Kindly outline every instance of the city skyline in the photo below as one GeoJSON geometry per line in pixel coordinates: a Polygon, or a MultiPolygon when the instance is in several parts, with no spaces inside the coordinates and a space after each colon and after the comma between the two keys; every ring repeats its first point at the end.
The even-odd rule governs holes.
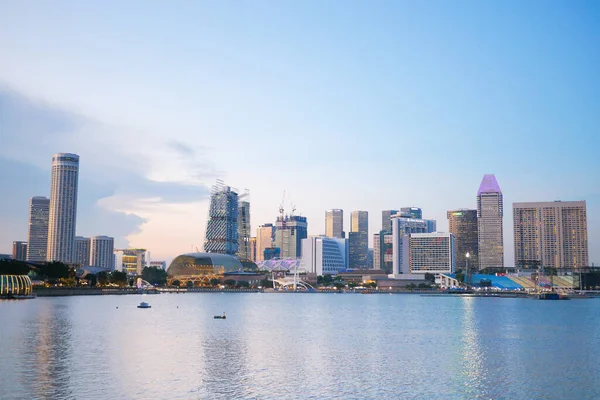
{"type": "Polygon", "coordinates": [[[308,13],[302,5],[272,5],[266,14],[245,6],[233,10],[225,5],[181,7],[171,21],[195,21],[189,32],[180,23],[161,20],[165,6],[153,3],[141,10],[125,4],[119,12],[139,16],[139,20],[119,20],[112,8],[83,3],[77,10],[63,3],[48,8],[48,13],[32,14],[25,3],[0,4],[0,36],[13,39],[0,43],[0,50],[11,63],[0,63],[0,104],[1,110],[0,185],[11,188],[0,207],[0,253],[10,253],[12,241],[27,241],[28,200],[35,196],[50,196],[49,160],[54,152],[73,152],[85,159],[79,178],[77,235],[90,237],[102,232],[115,237],[115,247],[148,247],[157,259],[169,259],[203,244],[210,187],[218,177],[235,186],[252,189],[252,233],[258,225],[275,222],[283,189],[290,193],[300,215],[307,216],[309,235],[325,233],[323,213],[328,208],[369,211],[369,232],[378,232],[382,210],[414,204],[438,224],[438,231],[448,232],[446,211],[476,207],[474,197],[482,174],[494,173],[501,182],[504,196],[504,261],[507,266],[514,264],[512,202],[587,201],[590,263],[600,261],[600,193],[597,185],[600,162],[595,155],[600,97],[597,5],[550,2],[541,7],[531,4],[438,4],[435,13],[425,4],[382,4],[376,7],[331,2],[308,13]],[[90,45],[90,37],[106,37],[110,44],[100,57],[90,45]],[[160,21],[164,29],[150,29],[140,21],[160,21]],[[428,154],[405,151],[407,144],[427,149],[428,154]],[[411,167],[411,174],[393,175],[401,167],[411,167]],[[159,63],[154,55],[162,51],[170,55],[159,63]],[[402,165],[391,151],[402,151],[402,165]],[[254,18],[251,25],[241,15],[248,13],[254,18]],[[498,21],[511,17],[510,26],[498,21]],[[269,157],[269,165],[255,161],[269,157]],[[360,153],[360,163],[349,157],[360,153]]]}

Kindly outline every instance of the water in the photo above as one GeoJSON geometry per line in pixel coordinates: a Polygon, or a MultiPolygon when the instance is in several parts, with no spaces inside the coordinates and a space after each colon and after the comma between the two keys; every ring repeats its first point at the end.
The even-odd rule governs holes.
{"type": "Polygon", "coordinates": [[[474,399],[600,399],[600,300],[544,301],[508,299],[440,297],[422,297],[415,295],[191,293],[144,296],[93,296],[49,298],[21,301],[0,301],[0,399],[363,399],[417,398],[474,399]],[[135,308],[143,300],[153,306],[145,310],[135,308]],[[212,319],[225,310],[227,320],[212,319]]]}

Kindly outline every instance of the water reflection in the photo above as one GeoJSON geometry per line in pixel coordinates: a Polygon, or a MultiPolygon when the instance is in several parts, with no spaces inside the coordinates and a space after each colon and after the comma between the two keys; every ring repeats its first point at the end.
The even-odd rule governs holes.
{"type": "Polygon", "coordinates": [[[402,295],[189,294],[156,296],[149,299],[137,296],[108,296],[52,299],[42,298],[26,302],[0,302],[0,316],[11,323],[0,324],[2,353],[0,399],[50,398],[55,399],[135,399],[253,398],[266,399],[295,398],[335,399],[340,398],[519,398],[599,398],[600,373],[600,314],[595,301],[543,302],[517,299],[437,298],[402,295]],[[153,309],[140,310],[135,307],[141,300],[150,300],[153,309]],[[215,320],[211,317],[226,310],[228,320],[215,320]]]}

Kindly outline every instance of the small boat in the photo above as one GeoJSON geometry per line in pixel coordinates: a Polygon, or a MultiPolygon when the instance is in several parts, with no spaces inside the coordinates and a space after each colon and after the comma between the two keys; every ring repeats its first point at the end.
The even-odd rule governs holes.
{"type": "Polygon", "coordinates": [[[139,308],[151,308],[151,307],[148,303],[144,302],[142,302],[136,307],[139,308]]]}
{"type": "Polygon", "coordinates": [[[540,293],[537,298],[540,300],[569,300],[571,299],[567,296],[562,296],[555,292],[549,292],[544,293],[540,293]]]}
{"type": "Polygon", "coordinates": [[[214,319],[226,319],[226,316],[224,312],[222,315],[216,315],[215,314],[214,319]]]}

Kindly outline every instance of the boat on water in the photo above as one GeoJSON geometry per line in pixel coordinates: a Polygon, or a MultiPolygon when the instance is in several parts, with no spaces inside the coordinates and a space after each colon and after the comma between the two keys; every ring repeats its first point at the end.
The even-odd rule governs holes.
{"type": "Polygon", "coordinates": [[[215,314],[214,319],[226,319],[226,316],[224,312],[222,315],[216,315],[215,314]]]}
{"type": "Polygon", "coordinates": [[[544,293],[540,293],[537,295],[537,299],[542,300],[570,300],[569,296],[561,295],[559,293],[553,292],[546,292],[544,293]]]}
{"type": "Polygon", "coordinates": [[[136,307],[139,308],[151,308],[151,307],[148,303],[144,302],[142,302],[136,307]]]}

